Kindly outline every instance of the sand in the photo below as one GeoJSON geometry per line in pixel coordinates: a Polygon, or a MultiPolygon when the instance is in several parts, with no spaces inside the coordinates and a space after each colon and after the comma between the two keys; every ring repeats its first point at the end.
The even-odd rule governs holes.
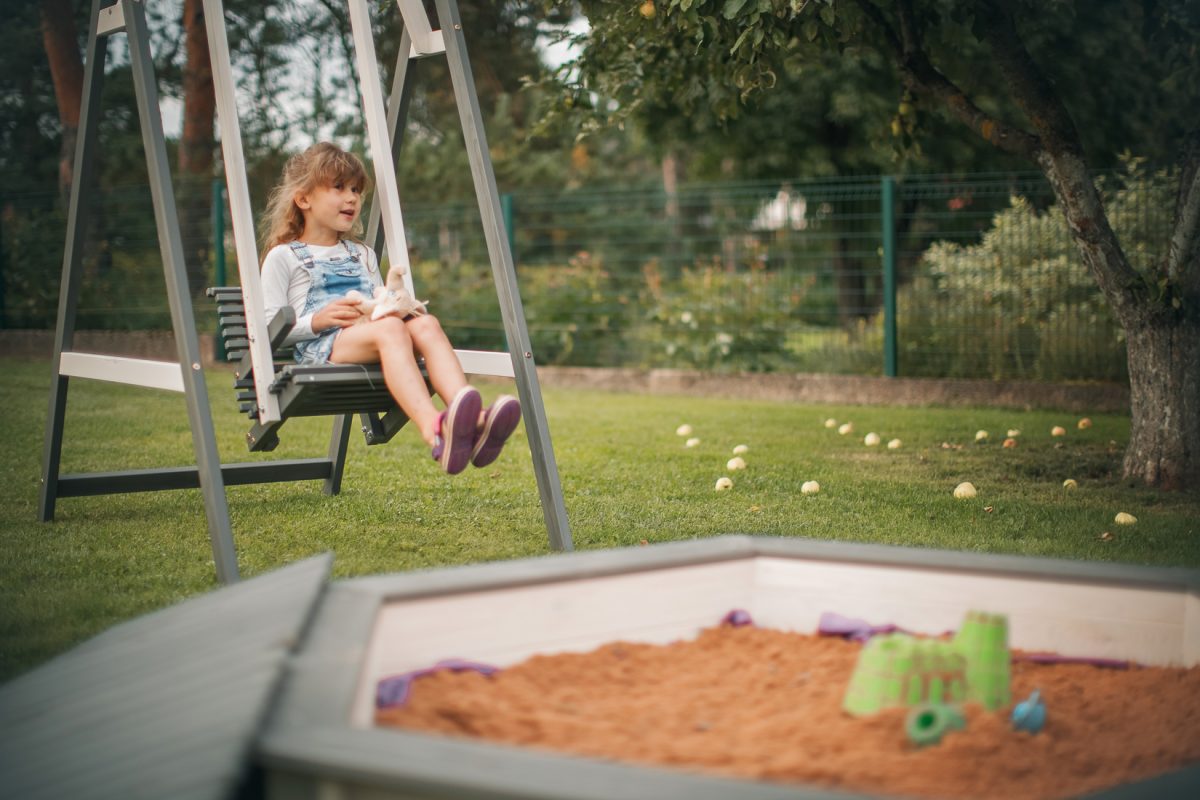
{"type": "Polygon", "coordinates": [[[861,792],[935,798],[1063,798],[1149,777],[1200,762],[1200,668],[1104,668],[1079,664],[1037,664],[1015,659],[1011,668],[1014,704],[1038,688],[1047,707],[1046,727],[1037,735],[1012,730],[1009,707],[992,713],[971,702],[964,707],[967,729],[949,733],[939,744],[918,749],[904,736],[906,709],[891,709],[859,719],[841,711],[842,696],[862,645],[836,638],[747,627],[724,626],[703,630],[696,639],[662,646],[614,642],[589,653],[536,656],[489,677],[472,672],[441,672],[415,680],[407,704],[377,712],[377,723],[425,732],[482,739],[599,758],[759,780],[804,784],[861,792]]]}

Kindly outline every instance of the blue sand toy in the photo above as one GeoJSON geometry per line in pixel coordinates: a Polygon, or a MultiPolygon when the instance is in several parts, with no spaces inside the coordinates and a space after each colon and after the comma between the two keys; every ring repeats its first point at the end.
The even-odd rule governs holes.
{"type": "Polygon", "coordinates": [[[1012,711],[1011,719],[1014,729],[1026,731],[1032,734],[1038,733],[1043,727],[1046,716],[1046,708],[1040,697],[1040,691],[1034,690],[1028,699],[1017,704],[1012,711]]]}

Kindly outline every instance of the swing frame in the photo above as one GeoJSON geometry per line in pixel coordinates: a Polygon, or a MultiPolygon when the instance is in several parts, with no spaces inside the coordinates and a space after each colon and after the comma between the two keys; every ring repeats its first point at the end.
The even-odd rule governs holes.
{"type": "MultiPolygon", "coordinates": [[[[334,416],[329,454],[321,458],[226,464],[220,463],[188,285],[143,4],[138,0],[93,0],[85,58],[84,88],[69,204],[38,512],[41,521],[53,520],[57,498],[199,487],[203,497],[217,577],[224,584],[239,580],[225,485],[320,479],[327,495],[339,492],[350,425],[357,408],[320,410],[334,416]],[[74,339],[88,212],[83,192],[92,184],[98,141],[98,109],[109,36],[126,34],[165,280],[179,362],[173,363],[74,351],[74,339]],[[70,378],[94,379],[184,393],[196,461],[195,466],[62,475],[60,459],[70,378]]],[[[405,25],[389,104],[383,103],[367,0],[347,0],[377,193],[369,213],[368,240],[379,254],[404,267],[407,287],[413,289],[395,169],[413,86],[413,61],[441,54],[447,59],[510,352],[456,351],[467,373],[513,377],[521,401],[536,479],[551,549],[573,550],[558,472],[479,106],[467,55],[463,28],[455,0],[436,0],[440,30],[434,30],[420,0],[396,0],[405,25]]],[[[276,429],[284,422],[270,324],[265,315],[231,62],[221,0],[203,0],[244,313],[246,353],[254,416],[268,445],[277,440],[276,429]]],[[[373,433],[388,438],[385,416],[373,433]]],[[[404,422],[392,417],[390,434],[404,422]]]]}

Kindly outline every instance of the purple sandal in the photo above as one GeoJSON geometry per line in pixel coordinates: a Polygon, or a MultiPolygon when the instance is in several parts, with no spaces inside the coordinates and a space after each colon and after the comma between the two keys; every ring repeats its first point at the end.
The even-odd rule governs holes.
{"type": "Polygon", "coordinates": [[[432,456],[449,475],[457,474],[463,471],[470,462],[473,455],[476,425],[482,405],[482,401],[478,391],[472,387],[468,386],[460,390],[447,408],[438,417],[432,456]]]}
{"type": "Polygon", "coordinates": [[[471,463],[476,467],[484,467],[495,461],[499,455],[504,444],[519,424],[521,416],[520,402],[514,397],[502,394],[486,411],[482,428],[471,452],[471,463]]]}

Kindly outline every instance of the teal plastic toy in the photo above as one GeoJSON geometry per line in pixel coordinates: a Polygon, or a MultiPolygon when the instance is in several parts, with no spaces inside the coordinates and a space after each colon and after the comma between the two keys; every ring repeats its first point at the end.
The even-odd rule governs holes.
{"type": "Polygon", "coordinates": [[[1040,691],[1034,690],[1028,699],[1017,704],[1012,711],[1011,720],[1014,729],[1036,734],[1043,728],[1046,717],[1046,707],[1040,696],[1040,691]]]}
{"type": "Polygon", "coordinates": [[[948,731],[964,729],[966,725],[965,718],[957,706],[943,704],[924,704],[914,707],[908,714],[905,730],[909,740],[918,746],[936,745],[948,731]]]}

